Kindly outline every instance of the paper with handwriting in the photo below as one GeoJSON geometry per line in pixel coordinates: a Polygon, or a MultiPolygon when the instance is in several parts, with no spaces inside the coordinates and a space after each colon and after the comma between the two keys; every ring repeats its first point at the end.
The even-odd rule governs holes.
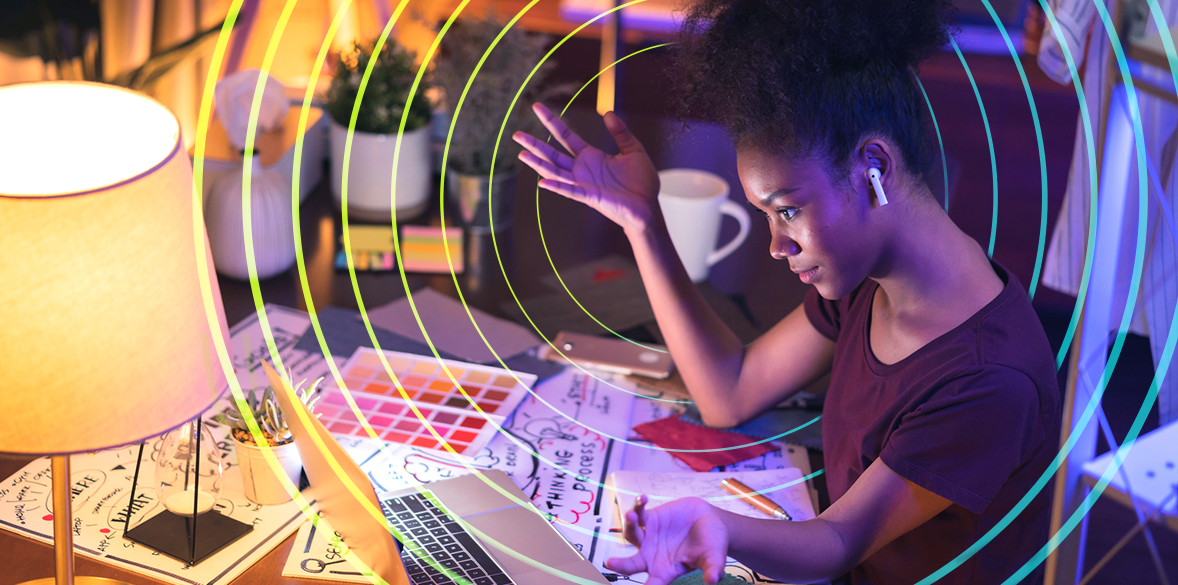
{"type": "MultiPolygon", "coordinates": [[[[254,526],[251,532],[193,567],[123,538],[138,446],[71,456],[71,481],[75,553],[150,577],[179,585],[217,585],[230,582],[293,533],[303,521],[302,513],[294,503],[266,506],[251,503],[244,497],[230,439],[224,440],[224,427],[215,428],[210,425],[219,449],[229,465],[224,473],[224,487],[215,504],[216,511],[254,526]]],[[[49,459],[42,458],[31,463],[0,484],[0,527],[45,543],[52,543],[53,515],[49,459]]],[[[144,450],[139,480],[132,506],[132,526],[164,509],[151,482],[160,443],[159,438],[148,441],[144,450]]]]}

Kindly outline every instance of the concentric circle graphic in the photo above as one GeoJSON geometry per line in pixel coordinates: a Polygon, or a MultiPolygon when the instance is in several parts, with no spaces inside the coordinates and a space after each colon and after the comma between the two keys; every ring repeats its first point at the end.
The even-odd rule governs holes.
{"type": "MultiPolygon", "coordinates": [[[[1144,268],[1150,180],[1158,184],[1156,176],[1150,177],[1141,114],[1138,105],[1138,90],[1134,85],[1131,67],[1125,53],[1125,44],[1103,2],[1093,2],[1099,20],[1090,42],[1110,42],[1124,86],[1119,92],[1121,107],[1128,109],[1127,116],[1132,125],[1133,151],[1136,156],[1137,180],[1137,213],[1135,218],[1125,217],[1125,229],[1131,224],[1136,226],[1134,257],[1130,272],[1128,301],[1116,324],[1116,332],[1106,364],[1091,392],[1091,398],[1083,405],[1076,405],[1074,427],[1080,428],[1092,423],[1102,396],[1121,353],[1130,322],[1135,311],[1144,268]]],[[[377,438],[377,434],[364,417],[333,360],[312,299],[302,247],[299,200],[299,176],[304,149],[303,136],[308,124],[309,107],[330,47],[351,4],[346,1],[340,4],[332,19],[328,31],[319,48],[302,102],[303,112],[299,120],[294,156],[291,211],[294,225],[294,241],[299,280],[313,331],[336,385],[342,389],[349,405],[370,438],[377,438]]],[[[1099,91],[1094,88],[1084,88],[1078,70],[1078,48],[1067,46],[1067,40],[1061,36],[1059,40],[1075,85],[1082,131],[1087,145],[1086,157],[1090,174],[1088,241],[1085,251],[1084,266],[1076,307],[1071,316],[1063,344],[1056,358],[1056,367],[1060,368],[1079,331],[1084,308],[1089,299],[1089,287],[1098,256],[1096,236],[1098,229],[1123,229],[1120,225],[1099,222],[1105,219],[1096,210],[1101,209],[1098,195],[1099,183],[1096,175],[1097,161],[1101,158],[1096,148],[1094,128],[1100,125],[1097,114],[1087,110],[1085,91],[1099,91]]],[[[1168,370],[1178,339],[1178,311],[1175,311],[1156,372],[1145,400],[1141,405],[1121,449],[1117,450],[1112,464],[1074,512],[1062,520],[1059,528],[1042,548],[1034,553],[1005,583],[1016,583],[1034,570],[1074,531],[1120,469],[1124,459],[1128,456],[1153,404],[1157,399],[1161,384],[1168,370]]],[[[244,0],[234,0],[214,48],[211,65],[200,105],[195,145],[193,205],[194,215],[193,234],[196,250],[204,250],[201,197],[205,155],[205,139],[211,117],[213,90],[233,28],[244,0]]],[[[1033,94],[1018,53],[995,11],[988,1],[984,1],[987,10],[999,29],[1020,77],[1034,124],[1041,179],[1041,208],[1034,273],[1029,286],[1028,296],[1034,297],[1044,259],[1047,230],[1048,187],[1046,158],[1043,133],[1033,94]]],[[[1050,466],[1008,514],[975,543],[957,557],[921,581],[921,585],[935,583],[966,562],[1011,524],[1014,520],[1050,482],[1077,444],[1080,435],[1073,432],[1061,446],[1050,466]]],[[[347,178],[356,119],[376,60],[372,60],[363,75],[357,99],[353,106],[344,158],[342,201],[343,248],[347,259],[348,274],[359,310],[373,347],[380,349],[373,326],[368,318],[352,258],[347,201],[348,193],[347,178]]],[[[401,261],[401,251],[397,233],[396,208],[393,204],[392,226],[398,270],[405,293],[422,335],[447,376],[474,407],[502,434],[507,436],[521,451],[551,467],[576,475],[576,470],[562,467],[499,426],[466,392],[444,362],[421,319],[401,261]]],[[[250,286],[258,318],[264,332],[271,359],[279,371],[286,373],[265,311],[254,259],[250,196],[250,169],[247,165],[243,174],[243,213],[244,243],[249,264],[250,286]]],[[[993,256],[997,236],[998,216],[998,171],[994,140],[982,97],[962,50],[954,40],[951,45],[973,90],[986,132],[993,196],[987,255],[993,256]]],[[[455,128],[462,120],[462,104],[488,57],[504,36],[539,2],[548,0],[532,0],[508,21],[472,71],[458,103],[443,150],[443,161],[447,160],[455,128]]],[[[557,41],[540,62],[535,64],[526,80],[516,91],[512,104],[503,114],[497,140],[501,140],[504,132],[509,131],[508,121],[528,82],[543,63],[568,40],[585,28],[595,24],[615,11],[641,3],[646,0],[634,0],[616,8],[602,12],[557,41]]],[[[1150,15],[1165,49],[1176,91],[1178,91],[1178,53],[1171,38],[1163,9],[1156,0],[1147,0],[1150,15]]],[[[440,42],[467,7],[470,0],[463,0],[442,25],[435,39],[423,56],[411,89],[409,99],[420,89],[423,79],[440,42]]],[[[450,274],[459,300],[466,307],[467,315],[481,339],[502,367],[509,370],[476,321],[464,294],[462,285],[454,269],[453,254],[462,252],[450,249],[447,241],[443,240],[444,253],[450,265],[450,274]]],[[[214,348],[235,400],[247,414],[244,395],[234,373],[226,339],[213,338],[214,348]]],[[[268,74],[286,26],[297,4],[297,0],[288,0],[283,7],[278,23],[269,41],[261,66],[262,74],[268,74]]],[[[420,409],[408,395],[389,363],[378,350],[384,368],[394,382],[400,395],[435,439],[452,454],[458,454],[422,415],[420,409]]],[[[495,256],[512,298],[531,326],[554,351],[563,354],[538,328],[520,302],[502,259],[497,235],[492,231],[491,238],[495,256]]],[[[573,294],[560,276],[547,245],[539,212],[541,196],[538,184],[536,189],[537,221],[542,247],[561,287],[583,312],[605,327],[573,294]]],[[[949,210],[949,181],[944,144],[931,99],[920,81],[916,79],[937,136],[945,182],[945,209],[949,210]]],[[[561,111],[562,117],[585,88],[594,82],[601,73],[626,59],[640,58],[644,52],[667,47],[671,42],[638,49],[608,65],[581,86],[561,111]]],[[[404,14],[410,0],[400,0],[376,41],[375,53],[379,51],[389,39],[395,25],[404,14]]],[[[217,301],[210,282],[202,280],[202,293],[210,329],[217,330],[217,301]]],[[[246,147],[246,158],[252,153],[256,136],[254,130],[261,108],[261,92],[257,91],[251,108],[246,147]]],[[[337,462],[332,462],[333,468],[356,498],[365,503],[369,500],[362,495],[371,488],[354,484],[337,462]]],[[[298,493],[297,488],[287,480],[286,487],[306,515],[313,515],[310,503],[298,493]]],[[[816,417],[801,426],[776,436],[733,448],[755,445],[779,439],[818,421],[820,417],[816,417]]],[[[648,444],[632,442],[625,437],[613,437],[594,429],[587,429],[621,444],[643,448],[653,448],[648,444]]],[[[257,422],[247,415],[247,425],[258,444],[266,444],[257,422]]],[[[551,567],[539,567],[558,578],[580,583],[590,583],[551,567]]],[[[395,150],[399,154],[408,112],[406,107],[401,117],[395,150]]],[[[1043,1],[1042,7],[1047,19],[1055,29],[1059,23],[1051,6],[1043,1]]],[[[531,398],[544,404],[571,422],[576,421],[532,391],[531,398]]],[[[591,372],[582,370],[584,374],[621,391],[630,392],[591,372]]],[[[197,253],[197,268],[208,273],[208,258],[197,253]]],[[[368,513],[376,520],[383,521],[384,517],[380,510],[369,505],[368,513]]],[[[272,469],[280,466],[269,450],[263,450],[272,469]]],[[[389,198],[394,197],[398,162],[394,162],[392,170],[393,188],[389,198]]],[[[611,334],[638,346],[655,349],[629,339],[610,329],[611,334]]],[[[446,174],[443,170],[438,197],[444,199],[446,174]]],[[[454,457],[473,473],[479,469],[460,457],[454,457]]],[[[798,481],[804,481],[821,474],[824,470],[818,470],[798,481]]],[[[583,527],[567,524],[570,529],[592,533],[583,527]]],[[[485,534],[477,534],[480,538],[493,544],[494,540],[485,534]]],[[[441,206],[442,224],[446,223],[445,204],[441,206]]],[[[786,488],[792,483],[771,488],[766,493],[786,488]]],[[[701,449],[682,452],[708,452],[720,449],[701,449]]],[[[596,488],[599,484],[591,478],[585,479],[596,488]]],[[[497,146],[492,159],[492,169],[498,153],[497,146]]],[[[264,76],[259,79],[258,88],[264,83],[264,76]]],[[[500,489],[488,480],[487,485],[500,489]]],[[[679,401],[661,398],[669,403],[679,401]]],[[[1178,234],[1169,234],[1178,241],[1178,234]]],[[[525,562],[535,563],[529,559],[521,558],[525,562]]],[[[443,567],[435,567],[444,572],[448,571],[443,567]]],[[[501,492],[512,499],[512,494],[501,492]]]]}

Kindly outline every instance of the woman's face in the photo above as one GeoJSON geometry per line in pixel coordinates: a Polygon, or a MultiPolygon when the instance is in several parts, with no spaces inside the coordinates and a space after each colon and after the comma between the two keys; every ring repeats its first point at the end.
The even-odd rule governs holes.
{"type": "Polygon", "coordinates": [[[871,205],[867,197],[832,183],[821,163],[807,159],[793,159],[777,154],[766,153],[763,149],[749,147],[738,149],[738,172],[748,200],[766,216],[771,234],[770,254],[777,260],[788,260],[790,268],[804,283],[813,284],[824,298],[835,299],[845,297],[866,278],[880,256],[874,232],[867,220],[871,205]]]}

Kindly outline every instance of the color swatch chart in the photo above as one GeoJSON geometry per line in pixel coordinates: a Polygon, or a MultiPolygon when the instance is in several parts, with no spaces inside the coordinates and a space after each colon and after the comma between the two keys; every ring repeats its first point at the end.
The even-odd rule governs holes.
{"type": "MultiPolygon", "coordinates": [[[[449,360],[442,360],[392,351],[381,351],[404,390],[404,397],[383,365],[377,351],[371,348],[359,348],[340,369],[344,382],[363,417],[382,440],[428,449],[447,450],[427,427],[427,423],[456,453],[475,455],[492,439],[497,429],[520,403],[536,380],[534,375],[521,372],[512,373],[503,369],[449,360]],[[403,397],[408,398],[421,414],[420,419],[403,397]]],[[[315,411],[327,429],[337,435],[368,437],[367,432],[348,403],[343,391],[326,381],[325,394],[316,405],[315,411]]]]}

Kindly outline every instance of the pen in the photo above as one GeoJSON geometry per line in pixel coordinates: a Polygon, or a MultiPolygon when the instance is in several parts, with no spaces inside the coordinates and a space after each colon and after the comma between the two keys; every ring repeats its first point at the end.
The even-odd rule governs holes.
{"type": "Polygon", "coordinates": [[[758,510],[774,518],[788,520],[792,520],[792,518],[782,507],[763,495],[758,493],[741,482],[733,478],[728,478],[721,481],[722,487],[727,491],[743,500],[758,510]]]}

